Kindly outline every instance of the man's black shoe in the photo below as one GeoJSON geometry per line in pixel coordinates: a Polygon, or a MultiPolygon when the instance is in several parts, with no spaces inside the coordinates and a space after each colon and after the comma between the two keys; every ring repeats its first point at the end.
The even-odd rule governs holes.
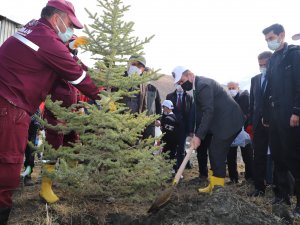
{"type": "Polygon", "coordinates": [[[290,198],[288,197],[282,198],[284,197],[275,197],[272,201],[272,205],[281,204],[285,204],[290,206],[291,204],[290,198]]]}
{"type": "Polygon", "coordinates": [[[255,190],[247,194],[248,197],[261,197],[265,195],[265,191],[256,189],[255,190]]]}

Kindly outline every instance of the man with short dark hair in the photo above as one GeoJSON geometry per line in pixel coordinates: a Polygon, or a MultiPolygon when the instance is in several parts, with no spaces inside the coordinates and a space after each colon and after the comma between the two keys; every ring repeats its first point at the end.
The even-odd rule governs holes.
{"type": "Polygon", "coordinates": [[[224,186],[224,180],[226,173],[226,158],[229,147],[241,129],[244,123],[244,116],[239,106],[226,92],[222,86],[215,81],[208,78],[195,76],[190,70],[182,66],[177,66],[172,73],[175,79],[174,83],[180,85],[186,91],[194,90],[194,99],[196,107],[196,113],[201,115],[201,122],[191,142],[191,149],[197,149],[200,145],[202,139],[203,141],[208,133],[212,134],[212,138],[209,150],[209,155],[212,172],[209,185],[205,188],[199,189],[199,192],[210,193],[215,186],[224,186]]]}
{"type": "MultiPolygon", "coordinates": [[[[46,6],[42,11],[41,15],[41,19],[31,21],[3,43],[0,48],[0,126],[5,132],[0,132],[0,224],[6,224],[12,205],[12,191],[19,185],[20,173],[24,156],[24,151],[26,147],[30,117],[38,108],[40,104],[46,97],[57,78],[63,79],[75,86],[83,93],[93,99],[98,99],[98,89],[93,83],[89,76],[72,57],[68,49],[65,44],[73,35],[73,28],[79,29],[84,28],[76,17],[72,3],[64,0],[49,0],[46,6]]],[[[50,172],[54,170],[54,165],[49,165],[48,170],[50,172]]]]}
{"type": "Polygon", "coordinates": [[[269,50],[258,54],[258,59],[259,69],[261,73],[255,76],[251,79],[250,94],[249,120],[249,124],[252,125],[253,135],[253,147],[254,151],[253,172],[253,177],[255,189],[247,194],[250,196],[256,197],[265,195],[265,182],[267,163],[267,156],[269,141],[268,127],[265,126],[262,121],[263,95],[265,91],[266,85],[266,73],[267,69],[268,61],[272,54],[269,50]]]}
{"type": "Polygon", "coordinates": [[[271,153],[274,161],[274,170],[275,198],[272,204],[284,203],[288,205],[291,204],[289,195],[292,189],[289,177],[289,169],[295,178],[297,202],[294,212],[295,216],[300,217],[300,144],[299,140],[300,134],[299,120],[300,112],[300,50],[299,46],[289,45],[285,42],[285,31],[282,25],[278,24],[274,24],[262,30],[269,48],[274,51],[269,61],[266,77],[267,81],[267,87],[265,93],[265,102],[264,106],[265,110],[263,116],[263,122],[269,124],[270,142],[271,153]]]}

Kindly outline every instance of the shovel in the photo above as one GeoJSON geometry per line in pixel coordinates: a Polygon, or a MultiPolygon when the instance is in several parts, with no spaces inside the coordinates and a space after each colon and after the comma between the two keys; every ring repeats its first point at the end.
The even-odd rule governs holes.
{"type": "Polygon", "coordinates": [[[187,150],[187,153],[176,174],[174,179],[172,183],[172,186],[163,191],[155,200],[154,202],[148,211],[148,213],[153,213],[158,211],[160,207],[164,205],[168,202],[178,183],[182,174],[191,155],[193,151],[194,150],[191,149],[187,150]]]}

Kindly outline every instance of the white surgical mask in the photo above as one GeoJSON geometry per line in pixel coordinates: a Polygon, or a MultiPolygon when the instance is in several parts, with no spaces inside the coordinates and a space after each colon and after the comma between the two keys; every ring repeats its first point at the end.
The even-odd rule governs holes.
{"type": "Polygon", "coordinates": [[[230,95],[233,97],[235,97],[237,95],[238,91],[239,90],[231,89],[233,90],[228,90],[230,95]]]}
{"type": "Polygon", "coordinates": [[[260,71],[264,76],[266,73],[266,69],[267,71],[266,67],[260,67],[260,71]]]}
{"type": "Polygon", "coordinates": [[[278,37],[277,39],[276,39],[271,41],[269,41],[267,42],[268,46],[269,49],[274,51],[278,49],[279,48],[281,44],[278,37]]]}
{"type": "Polygon", "coordinates": [[[127,72],[129,77],[130,76],[131,76],[136,73],[136,74],[141,75],[142,74],[142,70],[135,66],[131,65],[130,66],[127,72]]]}
{"type": "Polygon", "coordinates": [[[61,18],[62,17],[59,17],[66,29],[67,30],[63,33],[62,33],[57,25],[56,26],[57,30],[58,28],[58,35],[61,40],[65,43],[69,41],[72,37],[74,33],[73,29],[70,29],[72,28],[66,26],[64,22],[61,18]]]}
{"type": "Polygon", "coordinates": [[[181,85],[176,84],[176,90],[178,93],[182,93],[183,91],[182,87],[181,86],[181,85]]]}

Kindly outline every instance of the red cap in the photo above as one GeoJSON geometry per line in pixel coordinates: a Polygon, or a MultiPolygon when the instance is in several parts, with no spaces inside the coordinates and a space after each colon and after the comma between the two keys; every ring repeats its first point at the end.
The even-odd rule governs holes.
{"type": "Polygon", "coordinates": [[[82,27],[84,26],[80,23],[75,14],[75,10],[73,5],[71,2],[63,0],[49,0],[47,4],[47,6],[50,6],[60,10],[66,13],[69,17],[75,28],[80,29],[84,28],[82,27]]]}

